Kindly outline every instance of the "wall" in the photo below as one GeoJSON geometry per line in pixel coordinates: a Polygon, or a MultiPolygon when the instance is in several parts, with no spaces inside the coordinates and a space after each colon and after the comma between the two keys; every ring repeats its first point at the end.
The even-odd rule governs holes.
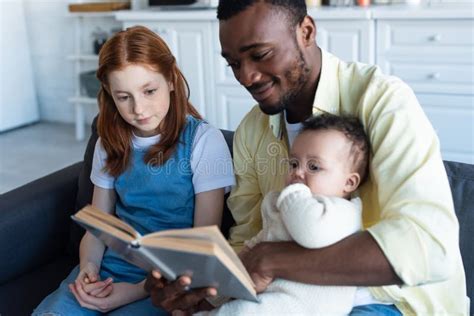
{"type": "Polygon", "coordinates": [[[24,11],[24,3],[20,0],[15,1],[0,1],[0,8],[0,105],[0,132],[4,131],[37,121],[39,118],[39,114],[36,96],[36,91],[33,76],[34,71],[32,65],[26,27],[26,21],[24,11]]]}
{"type": "Polygon", "coordinates": [[[74,29],[72,20],[68,15],[66,0],[25,0],[25,10],[34,74],[41,119],[49,121],[74,122],[74,107],[66,100],[74,93],[74,76],[72,63],[65,58],[73,49],[74,40],[73,39],[74,29]]]}

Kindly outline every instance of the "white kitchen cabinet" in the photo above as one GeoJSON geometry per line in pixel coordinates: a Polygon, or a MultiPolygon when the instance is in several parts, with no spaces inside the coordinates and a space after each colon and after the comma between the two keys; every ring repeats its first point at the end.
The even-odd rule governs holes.
{"type": "Polygon", "coordinates": [[[341,59],[347,61],[357,61],[372,64],[374,63],[374,21],[370,20],[316,20],[317,32],[317,42],[320,47],[332,53],[341,59]]]}
{"type": "Polygon", "coordinates": [[[179,23],[163,19],[159,21],[127,21],[123,24],[125,28],[136,25],[142,25],[149,28],[158,34],[166,41],[177,61],[179,68],[183,73],[189,85],[190,91],[190,101],[204,117],[215,125],[215,114],[212,109],[214,104],[213,87],[209,82],[213,82],[211,48],[211,31],[209,22],[192,22],[180,21],[179,23]]]}
{"type": "Polygon", "coordinates": [[[235,130],[245,115],[247,113],[252,109],[256,102],[246,90],[240,87],[226,86],[221,86],[216,89],[216,109],[218,126],[230,130],[235,130]]]}
{"type": "Polygon", "coordinates": [[[377,19],[377,62],[384,72],[402,78],[415,92],[421,105],[434,127],[440,140],[443,159],[474,163],[474,42],[473,19],[419,19],[413,18],[404,20],[400,19],[377,19]]]}

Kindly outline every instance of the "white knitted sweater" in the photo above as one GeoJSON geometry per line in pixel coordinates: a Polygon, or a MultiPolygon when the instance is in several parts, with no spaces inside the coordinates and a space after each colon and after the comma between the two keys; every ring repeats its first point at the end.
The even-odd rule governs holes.
{"type": "MultiPolygon", "coordinates": [[[[300,184],[294,184],[287,187],[281,192],[272,192],[266,195],[262,203],[262,214],[263,228],[258,235],[246,243],[249,248],[262,241],[286,241],[293,240],[302,246],[308,248],[320,248],[328,246],[360,230],[362,226],[362,220],[361,216],[362,208],[360,198],[355,198],[350,201],[340,198],[313,195],[307,186],[300,184]]],[[[214,310],[209,314],[222,315],[275,315],[284,314],[313,315],[347,315],[351,310],[353,306],[356,287],[348,286],[322,286],[305,284],[281,279],[277,279],[269,285],[266,291],[258,295],[259,303],[240,300],[231,301],[214,310]]]]}

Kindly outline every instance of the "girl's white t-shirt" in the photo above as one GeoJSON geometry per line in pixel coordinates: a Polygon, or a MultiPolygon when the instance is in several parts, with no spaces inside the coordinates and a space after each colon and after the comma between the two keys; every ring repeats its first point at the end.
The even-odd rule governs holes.
{"type": "MultiPolygon", "coordinates": [[[[197,127],[192,147],[192,151],[190,161],[191,169],[193,174],[192,179],[195,194],[221,188],[225,188],[225,193],[229,192],[231,188],[235,183],[232,160],[228,147],[222,134],[218,129],[206,123],[202,123],[197,127]]],[[[91,174],[90,178],[93,184],[101,188],[108,189],[113,189],[115,178],[104,171],[105,164],[107,155],[103,147],[99,138],[95,147],[91,174]]],[[[132,143],[134,148],[146,149],[155,144],[159,141],[160,135],[148,137],[140,137],[133,134],[132,143]]]]}

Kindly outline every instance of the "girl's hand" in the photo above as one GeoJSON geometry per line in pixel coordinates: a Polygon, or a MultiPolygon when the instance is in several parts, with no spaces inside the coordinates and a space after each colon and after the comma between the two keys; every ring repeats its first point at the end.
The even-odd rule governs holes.
{"type": "Polygon", "coordinates": [[[101,297],[105,297],[109,295],[112,291],[111,285],[114,279],[109,278],[102,282],[98,273],[99,269],[96,264],[91,262],[87,262],[84,266],[82,266],[78,275],[76,281],[80,283],[85,292],[92,296],[101,297]]]}
{"type": "Polygon", "coordinates": [[[94,283],[100,280],[99,271],[99,267],[95,264],[91,262],[88,262],[83,265],[80,266],[80,270],[78,275],[76,279],[77,280],[83,284],[87,284],[94,283]]]}
{"type": "Polygon", "coordinates": [[[81,283],[76,280],[74,284],[70,284],[69,287],[71,291],[81,306],[92,310],[96,310],[105,313],[124,305],[128,304],[140,299],[147,297],[147,294],[144,289],[143,281],[137,284],[127,283],[124,282],[120,283],[113,283],[109,285],[112,289],[108,296],[104,297],[99,297],[88,294],[81,285],[81,283]]]}

